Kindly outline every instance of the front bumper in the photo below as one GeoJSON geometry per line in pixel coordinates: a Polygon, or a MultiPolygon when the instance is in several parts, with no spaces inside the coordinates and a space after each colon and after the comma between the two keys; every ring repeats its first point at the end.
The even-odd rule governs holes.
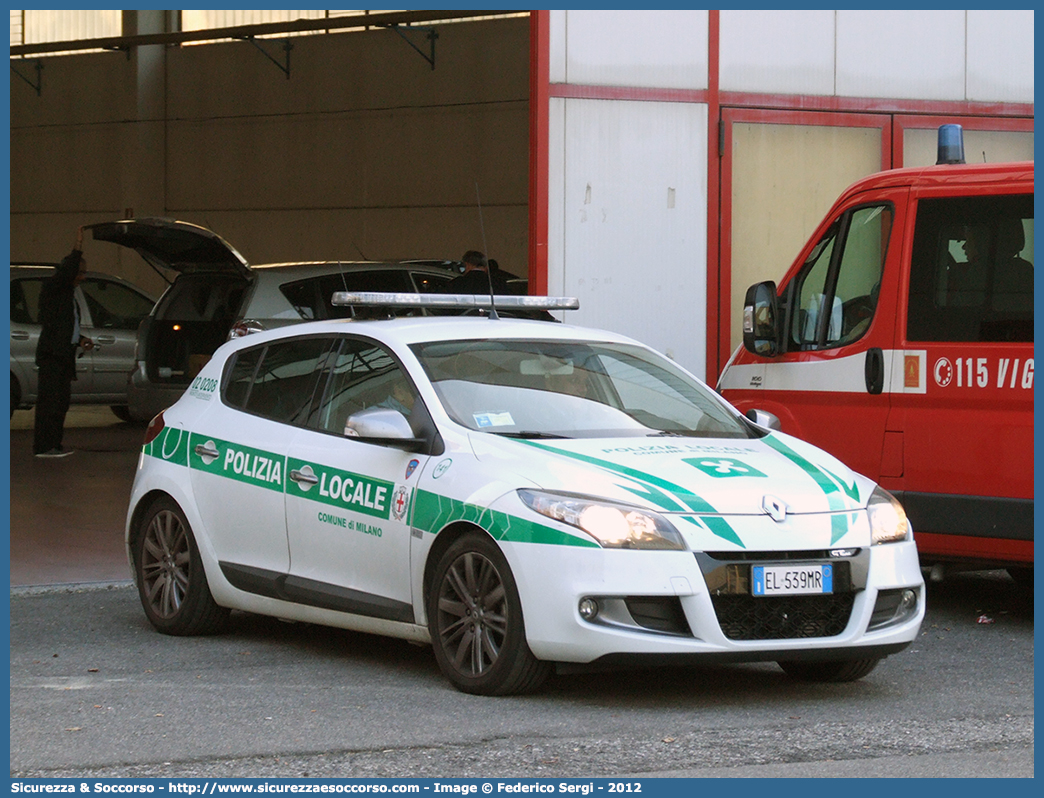
{"type": "Polygon", "coordinates": [[[601,659],[615,660],[638,656],[697,657],[721,661],[749,661],[791,659],[854,659],[886,655],[902,649],[915,639],[924,615],[924,585],[913,541],[861,548],[849,582],[840,584],[831,596],[754,597],[740,586],[731,593],[714,579],[707,580],[707,555],[682,552],[575,549],[566,552],[535,544],[505,545],[519,587],[529,645],[537,658],[572,663],[591,663],[601,659]],[[596,617],[585,619],[579,609],[582,599],[593,599],[599,607],[596,617]],[[906,589],[913,592],[914,606],[908,606],[911,597],[897,610],[906,589]]]}

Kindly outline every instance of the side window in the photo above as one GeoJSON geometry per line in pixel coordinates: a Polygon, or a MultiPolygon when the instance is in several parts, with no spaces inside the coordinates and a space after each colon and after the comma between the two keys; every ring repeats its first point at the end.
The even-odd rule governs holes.
{"type": "Polygon", "coordinates": [[[349,271],[317,277],[281,285],[280,290],[303,319],[352,318],[354,313],[350,307],[333,306],[331,301],[333,293],[341,291],[394,292],[415,292],[406,272],[398,269],[375,269],[364,271],[349,271]]]}
{"type": "Polygon", "coordinates": [[[318,389],[322,386],[321,378],[326,372],[329,365],[329,351],[335,339],[319,337],[284,340],[239,352],[227,368],[223,394],[224,402],[247,412],[277,421],[293,424],[303,424],[312,410],[318,389]]]}
{"type": "Polygon", "coordinates": [[[987,342],[1004,341],[1033,342],[1033,195],[1010,196],[925,199],[918,203],[908,302],[907,341],[987,342]]]}
{"type": "Polygon", "coordinates": [[[315,320],[323,317],[319,315],[320,303],[318,297],[316,280],[304,280],[280,285],[281,292],[303,320],[315,320]]]}
{"type": "Polygon", "coordinates": [[[868,329],[876,308],[893,216],[891,205],[876,205],[857,208],[843,214],[828,230],[810,254],[802,270],[796,278],[789,294],[792,305],[790,316],[790,349],[809,350],[842,346],[859,339],[868,329]]]}
{"type": "Polygon", "coordinates": [[[455,275],[448,271],[444,276],[435,274],[415,272],[411,273],[411,277],[417,289],[418,293],[426,294],[431,293],[439,293],[444,291],[446,285],[455,275]]]}
{"type": "Polygon", "coordinates": [[[42,286],[42,279],[24,279],[11,282],[11,322],[21,324],[35,324],[39,323],[38,315],[39,311],[39,299],[42,286]]]}
{"type": "Polygon", "coordinates": [[[87,303],[93,325],[98,328],[128,330],[136,330],[142,318],[149,314],[153,305],[153,301],[122,284],[103,279],[91,278],[81,283],[81,289],[87,303]]]}
{"type": "Polygon", "coordinates": [[[358,411],[375,407],[397,410],[409,419],[416,399],[415,390],[395,359],[386,351],[372,342],[346,338],[342,343],[340,349],[331,359],[330,375],[325,396],[308,423],[310,427],[343,435],[348,418],[358,411]]]}

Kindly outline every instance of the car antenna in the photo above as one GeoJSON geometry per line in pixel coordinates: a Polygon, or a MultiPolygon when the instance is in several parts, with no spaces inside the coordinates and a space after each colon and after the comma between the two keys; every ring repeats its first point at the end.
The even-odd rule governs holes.
{"type": "MultiPolygon", "coordinates": [[[[349,291],[347,284],[343,260],[338,259],[338,273],[345,291],[349,291]]],[[[350,307],[351,314],[351,318],[356,318],[356,312],[354,307],[350,307]]],[[[352,245],[355,245],[354,240],[352,245]]],[[[358,249],[357,244],[356,247],[358,249]]]]}
{"type": "Polygon", "coordinates": [[[489,264],[487,244],[486,240],[480,195],[478,182],[476,180],[476,192],[479,215],[481,233],[483,245],[483,256],[486,261],[486,272],[490,295],[490,320],[499,320],[495,305],[493,283],[489,264]]]}

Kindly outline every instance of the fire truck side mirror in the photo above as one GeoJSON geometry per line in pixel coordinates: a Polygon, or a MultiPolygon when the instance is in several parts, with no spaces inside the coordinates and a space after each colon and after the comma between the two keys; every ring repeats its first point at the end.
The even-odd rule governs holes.
{"type": "Polygon", "coordinates": [[[743,339],[744,347],[753,354],[766,357],[775,357],[779,352],[779,331],[778,327],[779,307],[776,285],[772,280],[751,286],[746,293],[743,311],[743,339]]]}

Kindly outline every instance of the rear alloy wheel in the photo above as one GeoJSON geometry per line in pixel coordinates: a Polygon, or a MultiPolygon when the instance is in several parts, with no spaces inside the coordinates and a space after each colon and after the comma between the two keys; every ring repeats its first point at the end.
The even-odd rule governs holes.
{"type": "Polygon", "coordinates": [[[517,588],[506,559],[492,540],[482,533],[470,533],[455,541],[439,560],[428,596],[428,623],[435,655],[440,668],[454,686],[464,692],[483,695],[504,695],[531,692],[539,688],[550,673],[550,664],[536,659],[528,647],[517,588]]]}
{"type": "Polygon", "coordinates": [[[197,546],[184,514],[174,501],[167,497],[161,497],[154,502],[140,522],[132,547],[140,598],[148,619],[159,632],[174,635],[197,635],[217,633],[224,630],[230,611],[217,605],[211,594],[197,546]]]}
{"type": "Polygon", "coordinates": [[[881,658],[870,658],[866,659],[827,661],[780,661],[776,663],[791,677],[802,681],[821,682],[846,682],[858,680],[869,674],[879,662],[881,658]]]}

